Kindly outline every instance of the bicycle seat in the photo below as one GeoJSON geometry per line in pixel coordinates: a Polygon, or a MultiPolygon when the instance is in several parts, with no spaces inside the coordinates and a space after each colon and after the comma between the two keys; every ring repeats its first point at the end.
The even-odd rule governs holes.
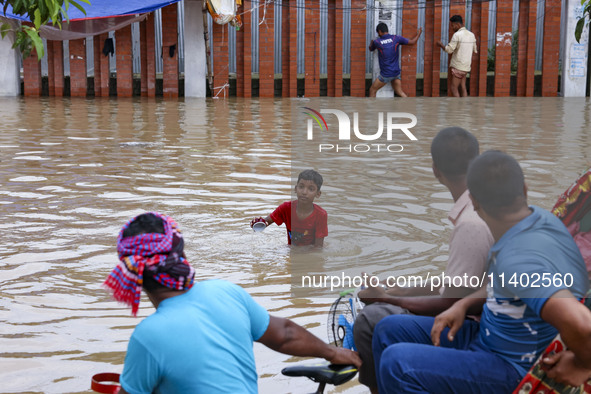
{"type": "Polygon", "coordinates": [[[357,374],[357,368],[352,365],[337,365],[326,362],[321,362],[317,363],[301,365],[297,365],[285,368],[281,371],[283,375],[294,377],[300,376],[304,376],[318,383],[325,383],[335,385],[335,386],[340,385],[352,379],[357,374]]]}

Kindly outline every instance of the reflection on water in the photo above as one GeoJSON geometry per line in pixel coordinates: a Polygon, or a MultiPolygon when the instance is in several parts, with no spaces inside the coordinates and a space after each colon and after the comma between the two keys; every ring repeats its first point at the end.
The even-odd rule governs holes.
{"type": "MultiPolygon", "coordinates": [[[[326,314],[332,298],[292,298],[290,291],[290,250],[285,244],[285,229],[274,226],[256,235],[248,226],[251,217],[268,214],[291,194],[291,131],[298,128],[290,122],[293,100],[187,100],[179,102],[137,100],[1,99],[0,106],[0,372],[3,392],[80,392],[88,390],[93,373],[121,370],[127,340],[139,319],[130,318],[128,310],[112,301],[100,285],[116,262],[115,239],[120,226],[131,216],[152,209],[175,216],[186,236],[186,251],[200,278],[223,278],[244,286],[270,313],[294,319],[326,339],[326,314]]],[[[413,130],[420,139],[393,160],[373,160],[361,176],[343,185],[343,164],[338,157],[323,162],[321,172],[326,181],[319,204],[329,212],[329,234],[324,251],[304,254],[310,272],[323,268],[355,271],[362,266],[385,275],[440,270],[444,267],[449,223],[444,219],[451,204],[450,194],[432,178],[429,148],[431,138],[444,126],[460,124],[476,134],[483,149],[504,149],[521,160],[530,189],[530,202],[550,209],[557,197],[590,163],[589,101],[564,99],[486,99],[461,100],[424,98],[404,100],[329,99],[298,103],[333,109],[335,102],[361,114],[392,110],[417,114],[419,123],[413,130]]],[[[294,359],[255,345],[261,392],[310,392],[315,385],[280,376],[280,369],[294,359]]],[[[139,312],[142,318],[153,311],[146,299],[139,312]]],[[[362,392],[361,387],[350,384],[336,392],[362,392]]]]}

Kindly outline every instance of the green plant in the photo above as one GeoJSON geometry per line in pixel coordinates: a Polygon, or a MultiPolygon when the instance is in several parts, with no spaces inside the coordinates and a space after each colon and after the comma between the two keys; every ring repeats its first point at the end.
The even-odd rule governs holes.
{"type": "Polygon", "coordinates": [[[587,19],[591,19],[591,0],[582,0],[581,3],[584,7],[583,13],[582,17],[578,20],[575,30],[575,37],[578,43],[580,40],[585,23],[587,19]]]}
{"type": "Polygon", "coordinates": [[[69,20],[67,12],[71,5],[77,8],[86,15],[85,11],[81,3],[91,4],[89,0],[0,0],[0,4],[3,8],[3,14],[5,15],[9,5],[12,7],[12,12],[16,15],[28,17],[33,26],[26,25],[22,25],[14,31],[9,23],[3,23],[0,29],[2,39],[11,31],[15,32],[16,38],[12,48],[18,48],[25,58],[29,56],[33,46],[36,50],[38,59],[40,61],[44,54],[43,43],[39,33],[41,26],[52,23],[51,24],[61,29],[61,24],[63,20],[69,20]]]}

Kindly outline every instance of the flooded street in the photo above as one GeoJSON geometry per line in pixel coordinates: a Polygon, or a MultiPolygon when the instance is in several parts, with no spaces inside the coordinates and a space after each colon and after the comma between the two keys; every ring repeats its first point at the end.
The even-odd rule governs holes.
{"type": "MultiPolygon", "coordinates": [[[[39,99],[0,99],[0,374],[0,392],[68,393],[89,391],[91,375],[100,372],[121,372],[128,340],[135,325],[154,310],[144,296],[137,319],[130,316],[130,310],[113,301],[101,285],[117,261],[115,244],[118,231],[129,218],[145,211],[157,211],[174,216],[184,234],[186,255],[196,270],[196,279],[222,278],[243,286],[269,313],[293,319],[326,341],[327,311],[337,294],[324,291],[294,298],[291,291],[291,254],[308,265],[297,267],[308,272],[332,272],[396,274],[439,272],[445,267],[448,237],[451,225],[445,216],[452,205],[451,194],[433,178],[429,149],[432,137],[443,127],[454,125],[465,127],[479,138],[481,150],[500,149],[515,156],[522,165],[529,188],[529,202],[550,210],[557,198],[591,163],[591,103],[590,99],[508,98],[373,100],[369,99],[183,100],[39,99]],[[293,187],[292,174],[305,164],[292,141],[293,133],[305,133],[305,125],[292,121],[294,108],[305,106],[316,108],[342,108],[375,118],[377,111],[394,111],[415,114],[419,122],[412,130],[419,141],[404,141],[404,152],[388,155],[325,156],[318,166],[312,158],[309,162],[324,176],[321,199],[315,201],[328,212],[329,233],[323,252],[291,252],[286,243],[285,227],[273,226],[256,235],[249,227],[250,218],[267,215],[282,202],[290,199],[293,187]]],[[[284,378],[279,371],[297,359],[273,352],[255,343],[260,393],[311,392],[316,385],[301,378],[284,378]]],[[[332,392],[360,393],[365,391],[355,382],[332,392]]]]}

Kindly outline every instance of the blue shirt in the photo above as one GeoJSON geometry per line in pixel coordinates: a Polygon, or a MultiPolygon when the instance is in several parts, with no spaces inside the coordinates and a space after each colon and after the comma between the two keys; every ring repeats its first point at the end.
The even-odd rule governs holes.
{"type": "Polygon", "coordinates": [[[407,45],[409,40],[401,36],[385,34],[372,41],[369,47],[370,51],[378,50],[378,56],[380,68],[380,74],[384,77],[394,77],[400,75],[399,56],[400,50],[399,52],[400,45],[407,45]]]}
{"type": "Polygon", "coordinates": [[[186,293],[162,301],[154,314],[146,318],[135,328],[129,343],[123,372],[120,380],[124,389],[131,394],[144,393],[257,393],[257,375],[253,350],[253,341],[258,340],[265,332],[269,323],[269,313],[253,300],[249,294],[239,286],[220,280],[209,280],[197,283],[186,293]]]}
{"type": "Polygon", "coordinates": [[[582,298],[590,286],[584,261],[573,239],[562,222],[552,214],[538,207],[532,206],[533,212],[510,229],[492,246],[489,255],[489,280],[487,301],[484,307],[480,325],[480,340],[488,348],[512,364],[523,376],[557,334],[557,330],[551,325],[541,319],[540,314],[545,303],[553,294],[562,289],[568,289],[576,298],[582,298]]]}

